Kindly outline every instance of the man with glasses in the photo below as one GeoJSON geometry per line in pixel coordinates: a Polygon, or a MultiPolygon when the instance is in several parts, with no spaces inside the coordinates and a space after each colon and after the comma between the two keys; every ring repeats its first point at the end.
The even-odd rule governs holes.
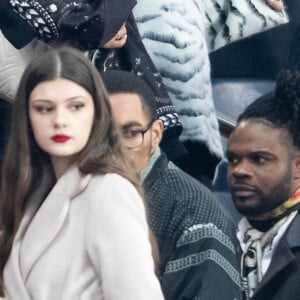
{"type": "Polygon", "coordinates": [[[132,161],[143,182],[148,210],[149,224],[157,240],[160,253],[160,262],[158,268],[160,280],[166,300],[241,299],[240,280],[236,250],[237,241],[235,237],[235,229],[233,224],[224,213],[210,191],[198,181],[193,178],[168,161],[166,155],[160,151],[159,145],[163,134],[163,121],[158,119],[154,96],[151,90],[142,79],[130,73],[119,71],[108,71],[103,74],[103,79],[109,93],[113,113],[119,132],[123,149],[126,154],[132,161]]]}

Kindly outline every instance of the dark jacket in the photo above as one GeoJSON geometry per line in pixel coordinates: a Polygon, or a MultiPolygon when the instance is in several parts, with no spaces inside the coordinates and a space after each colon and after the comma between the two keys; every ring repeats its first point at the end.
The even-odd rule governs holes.
{"type": "Polygon", "coordinates": [[[233,224],[225,214],[212,194],[206,187],[178,168],[173,163],[169,163],[166,157],[163,153],[155,163],[145,180],[144,185],[149,214],[150,227],[157,239],[160,252],[160,279],[166,300],[194,300],[198,299],[205,300],[226,300],[241,299],[239,270],[236,252],[237,243],[235,235],[235,228],[233,224]]]}
{"type": "Polygon", "coordinates": [[[287,231],[279,243],[275,251],[270,265],[267,271],[252,298],[252,300],[293,300],[300,299],[300,229],[300,215],[298,214],[292,222],[287,231]]]}

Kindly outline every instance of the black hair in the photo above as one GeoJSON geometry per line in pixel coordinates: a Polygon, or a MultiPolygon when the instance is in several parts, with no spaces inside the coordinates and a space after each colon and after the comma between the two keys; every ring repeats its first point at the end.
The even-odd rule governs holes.
{"type": "Polygon", "coordinates": [[[300,71],[282,70],[277,77],[275,91],[267,94],[259,98],[249,105],[238,118],[237,123],[247,119],[250,119],[257,122],[261,122],[271,127],[285,129],[290,136],[293,144],[296,148],[300,149],[300,71]]]}
{"type": "Polygon", "coordinates": [[[155,95],[152,90],[143,79],[136,75],[132,73],[124,71],[116,70],[110,70],[102,73],[102,78],[107,91],[110,94],[124,93],[128,93],[137,94],[140,98],[143,106],[150,119],[155,120],[158,118],[155,95]]]}

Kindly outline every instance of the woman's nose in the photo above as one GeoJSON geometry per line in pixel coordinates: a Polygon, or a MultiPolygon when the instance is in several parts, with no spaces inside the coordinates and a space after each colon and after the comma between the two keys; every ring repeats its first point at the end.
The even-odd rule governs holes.
{"type": "Polygon", "coordinates": [[[57,108],[54,115],[54,126],[57,127],[65,127],[67,124],[67,118],[68,120],[67,114],[65,110],[61,108],[57,108]]]}

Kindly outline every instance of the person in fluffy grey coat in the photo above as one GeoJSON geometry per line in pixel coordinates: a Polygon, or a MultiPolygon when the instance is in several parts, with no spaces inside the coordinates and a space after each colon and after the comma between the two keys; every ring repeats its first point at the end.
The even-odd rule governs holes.
{"type": "Polygon", "coordinates": [[[181,139],[185,144],[189,152],[191,159],[190,169],[194,168],[196,173],[201,169],[203,173],[209,176],[213,176],[216,164],[223,155],[217,119],[213,102],[210,75],[209,53],[234,41],[287,22],[288,18],[282,10],[283,6],[282,1],[262,0],[153,0],[139,0],[133,12],[144,44],[155,65],[160,72],[173,104],[179,115],[182,122],[183,128],[181,139]]]}

